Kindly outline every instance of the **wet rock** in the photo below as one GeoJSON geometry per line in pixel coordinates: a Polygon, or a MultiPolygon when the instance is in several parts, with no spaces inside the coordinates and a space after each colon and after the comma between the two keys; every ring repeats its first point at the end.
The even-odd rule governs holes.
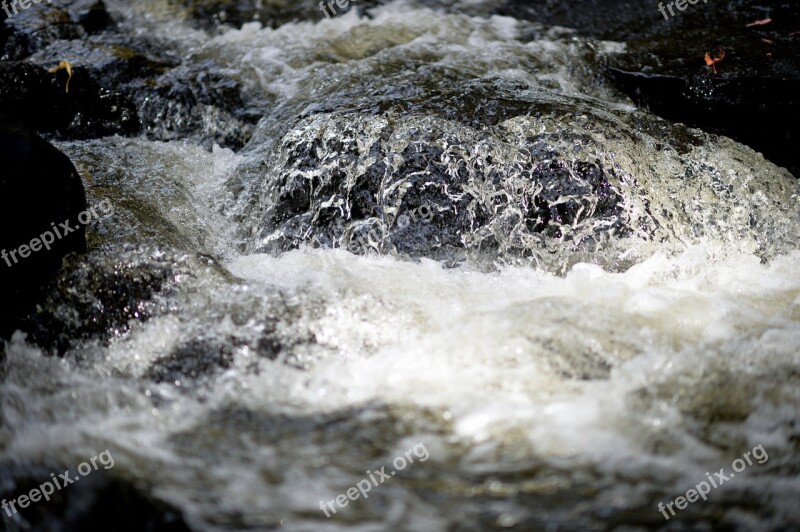
{"type": "Polygon", "coordinates": [[[155,362],[148,372],[148,377],[158,383],[192,380],[210,377],[219,371],[230,367],[233,361],[233,353],[231,347],[225,344],[206,341],[197,338],[181,346],[169,355],[155,362]]]}
{"type": "MultiPolygon", "coordinates": [[[[253,126],[262,115],[244,102],[239,84],[228,71],[211,61],[186,62],[176,55],[156,49],[155,43],[133,42],[120,36],[106,36],[102,42],[83,40],[48,47],[33,55],[30,60],[41,65],[57,64],[60,57],[74,57],[76,70],[81,71],[99,86],[115,88],[113,94],[119,99],[124,99],[128,113],[125,117],[132,126],[118,133],[125,135],[138,133],[140,124],[148,139],[166,141],[180,139],[197,140],[207,148],[216,144],[238,150],[250,139],[253,126]]],[[[92,108],[84,113],[94,112],[92,108]]]]}
{"type": "Polygon", "coordinates": [[[63,257],[72,252],[86,251],[85,228],[78,220],[78,215],[86,209],[86,199],[80,176],[68,158],[54,147],[27,129],[2,119],[0,123],[0,156],[2,163],[0,174],[0,196],[3,204],[0,210],[0,224],[3,228],[0,238],[1,257],[0,262],[0,290],[2,305],[0,312],[0,334],[6,335],[16,327],[20,318],[30,311],[40,295],[42,289],[61,267],[63,257]]]}
{"type": "Polygon", "coordinates": [[[73,354],[81,360],[91,357],[92,346],[130,339],[132,331],[140,330],[143,323],[169,315],[182,321],[183,333],[171,352],[154,354],[152,364],[144,374],[155,382],[195,381],[202,384],[219,371],[232,367],[234,350],[243,348],[259,357],[274,360],[282,353],[286,352],[287,364],[302,368],[303,359],[292,351],[295,347],[313,342],[313,336],[299,323],[302,317],[297,304],[290,305],[277,294],[265,300],[254,298],[212,257],[169,248],[127,244],[121,245],[105,243],[77,261],[69,261],[48,288],[48,293],[35,310],[19,327],[28,334],[27,340],[49,355],[73,354]],[[209,295],[209,287],[218,285],[235,293],[231,300],[223,302],[220,294],[209,295]],[[185,303],[176,305],[175,298],[181,298],[185,303]],[[254,314],[259,316],[257,324],[252,322],[254,314]],[[215,300],[214,306],[207,306],[210,300],[215,300]],[[231,333],[231,324],[238,329],[231,333]]]}
{"type": "Polygon", "coordinates": [[[573,29],[583,34],[602,39],[627,41],[638,37],[664,19],[657,10],[657,4],[634,2],[627,0],[580,0],[576,2],[567,3],[556,0],[505,0],[500,6],[491,8],[490,13],[555,26],[561,26],[573,29]]]}
{"type": "Polygon", "coordinates": [[[80,262],[69,264],[53,283],[46,299],[23,325],[23,329],[30,334],[30,339],[46,351],[55,354],[63,354],[71,345],[84,340],[107,341],[110,337],[126,333],[134,321],[142,322],[165,310],[152,300],[156,295],[169,288],[174,281],[176,266],[182,263],[179,258],[156,251],[150,254],[121,249],[110,249],[93,252],[80,262]]]}
{"type": "Polygon", "coordinates": [[[52,73],[42,67],[25,62],[2,62],[0,67],[0,107],[9,117],[40,131],[54,132],[63,137],[76,138],[89,138],[114,134],[134,134],[139,128],[136,111],[131,101],[124,96],[99,86],[82,67],[74,67],[70,77],[65,69],[52,73]]]}
{"type": "Polygon", "coordinates": [[[137,135],[143,128],[149,138],[156,140],[195,139],[210,149],[214,143],[238,150],[247,142],[260,115],[244,103],[238,83],[231,78],[230,73],[208,62],[181,66],[183,59],[162,50],[159,44],[120,34],[102,3],[74,2],[58,8],[30,9],[7,21],[2,40],[6,62],[0,64],[0,106],[16,119],[41,132],[51,132],[63,138],[82,139],[118,134],[124,136],[137,135]],[[64,70],[53,73],[47,71],[66,59],[72,64],[72,77],[64,70]]]}
{"type": "MultiPolygon", "coordinates": [[[[21,60],[50,44],[57,42],[84,38],[88,35],[100,32],[113,26],[113,21],[102,0],[64,0],[57,2],[42,2],[32,5],[27,9],[18,9],[15,15],[12,9],[12,16],[6,19],[0,30],[0,60],[21,60]]],[[[0,9],[0,13],[5,19],[6,13],[0,9]]]]}
{"type": "MultiPolygon", "coordinates": [[[[504,92],[496,85],[491,92],[438,96],[437,110],[386,101],[364,110],[325,112],[301,118],[263,162],[271,179],[263,181],[255,218],[260,220],[248,250],[281,253],[302,243],[435,259],[451,265],[469,261],[488,267],[496,262],[531,263],[552,271],[563,271],[578,261],[593,262],[614,270],[624,269],[657,250],[681,249],[686,242],[709,237],[730,243],[734,248],[768,257],[792,245],[792,225],[797,223],[796,200],[797,184],[785,174],[739,144],[635,113],[598,108],[596,104],[534,91],[504,92]],[[408,215],[430,209],[430,220],[408,215]]],[[[243,168],[244,173],[260,170],[243,168]]]]}
{"type": "MultiPolygon", "coordinates": [[[[98,33],[105,32],[105,38],[110,39],[108,31],[114,30],[114,24],[102,1],[73,0],[64,2],[36,4],[7,19],[0,32],[0,108],[8,115],[40,132],[54,133],[63,138],[88,138],[117,134],[128,135],[135,134],[140,130],[136,110],[131,99],[121,92],[114,90],[115,83],[99,83],[96,74],[91,70],[105,66],[96,53],[85,53],[92,47],[75,43],[83,43],[98,33]],[[55,72],[48,72],[65,60],[72,63],[72,75],[65,68],[55,72]]],[[[118,64],[114,68],[124,74],[128,69],[118,64]]]]}
{"type": "Polygon", "coordinates": [[[172,140],[196,137],[205,147],[210,148],[215,144],[237,150],[242,148],[250,138],[255,124],[262,114],[248,107],[242,97],[238,83],[227,74],[212,65],[183,67],[171,70],[155,80],[155,87],[143,87],[137,94],[141,119],[148,137],[157,140],[172,140]]]}
{"type": "Polygon", "coordinates": [[[800,58],[797,53],[800,37],[800,5],[792,2],[761,2],[701,3],[678,15],[659,33],[629,42],[628,52],[612,63],[613,73],[619,87],[636,102],[663,117],[727,136],[749,145],[773,161],[790,169],[796,176],[800,176],[800,160],[796,148],[800,139],[800,58]],[[705,65],[704,53],[717,57],[722,50],[725,58],[712,69],[705,65]],[[750,22],[772,18],[769,24],[747,27],[750,22]]]}
{"type": "Polygon", "coordinates": [[[610,72],[616,85],[638,104],[663,117],[711,132],[722,134],[749,145],[775,162],[787,167],[797,176],[800,172],[800,161],[795,147],[800,139],[800,60],[797,53],[800,35],[800,4],[778,0],[703,2],[687,5],[683,11],[665,1],[663,15],[657,3],[636,3],[623,0],[584,0],[567,4],[553,0],[522,1],[510,0],[494,12],[518,18],[573,28],[584,35],[627,43],[625,53],[610,58],[610,72]],[[720,50],[725,52],[725,59],[716,65],[717,73],[705,65],[705,53],[717,56],[720,50]],[[753,21],[771,19],[771,23],[746,27],[753,21]]]}
{"type": "MultiPolygon", "coordinates": [[[[289,22],[298,21],[305,21],[316,22],[326,17],[320,6],[319,0],[300,0],[288,3],[276,0],[175,0],[187,8],[189,18],[199,27],[207,29],[212,29],[220,25],[229,25],[239,28],[245,23],[257,21],[266,26],[276,28],[289,22]]],[[[356,7],[362,15],[366,9],[382,2],[378,0],[352,0],[346,7],[340,8],[334,1],[335,13],[327,12],[335,16],[344,13],[356,7]]]]}
{"type": "Polygon", "coordinates": [[[65,58],[69,58],[75,68],[83,69],[100,86],[112,88],[120,93],[129,94],[142,87],[152,84],[156,78],[181,64],[181,58],[175,54],[158,48],[157,43],[134,40],[115,32],[106,32],[101,36],[77,40],[63,41],[44,47],[28,58],[29,62],[42,66],[55,65],[65,58]]]}

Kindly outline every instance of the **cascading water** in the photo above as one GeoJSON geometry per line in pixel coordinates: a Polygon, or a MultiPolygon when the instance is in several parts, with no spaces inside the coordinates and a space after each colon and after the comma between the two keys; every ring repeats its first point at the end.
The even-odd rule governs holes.
{"type": "MultiPolygon", "coordinates": [[[[52,295],[37,310],[39,330],[13,336],[0,367],[0,470],[9,493],[23,493],[20,477],[33,485],[108,448],[115,458],[114,470],[92,473],[130,483],[180,514],[196,530],[549,530],[732,527],[760,531],[799,525],[800,296],[798,184],[790,174],[739,143],[668,122],[633,108],[601,81],[602,58],[620,52],[621,44],[579,38],[570,31],[499,17],[458,15],[399,0],[372,10],[369,19],[351,13],[268,28],[252,23],[212,35],[189,27],[171,3],[154,0],[134,5],[109,3],[124,28],[182,58],[188,73],[211,69],[239,83],[246,106],[260,117],[249,142],[238,152],[190,139],[167,141],[114,137],[57,144],[91,180],[89,202],[109,198],[115,212],[90,226],[90,254],[69,261],[52,295]],[[768,454],[666,522],[657,505],[671,501],[758,445],[768,454]],[[421,443],[428,453],[327,518],[320,507],[421,443]],[[429,208],[430,218],[407,216],[429,208]]],[[[87,479],[61,493],[78,501],[94,496],[87,479]]],[[[24,517],[2,515],[6,530],[26,530],[24,517]]],[[[210,129],[228,119],[209,107],[203,119],[210,129]]]]}

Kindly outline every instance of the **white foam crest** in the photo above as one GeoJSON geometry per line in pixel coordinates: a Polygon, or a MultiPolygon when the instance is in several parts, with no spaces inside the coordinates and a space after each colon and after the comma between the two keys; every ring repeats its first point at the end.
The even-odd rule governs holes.
{"type": "MultiPolygon", "coordinates": [[[[766,266],[750,255],[713,259],[698,245],[677,258],[654,257],[623,273],[608,273],[595,266],[580,264],[563,278],[532,270],[512,268],[490,275],[460,270],[445,270],[432,263],[411,264],[387,258],[349,257],[342,251],[295,251],[278,258],[251,255],[232,262],[231,271],[249,281],[301,292],[314,291],[328,302],[327,314],[338,316],[331,323],[319,322],[331,351],[303,378],[279,385],[273,377],[268,385],[252,384],[255,395],[266,390],[306,402],[310,411],[334,409],[374,402],[430,408],[453,416],[455,434],[469,441],[481,441],[528,426],[530,443],[543,454],[599,456],[629,452],[639,446],[639,433],[624,426],[631,413],[629,394],[696,373],[697,368],[736,370],[740,364],[760,365],[764,372],[799,361],[795,346],[800,345],[800,325],[797,316],[800,276],[791,270],[800,253],[781,257],[766,266]],[[609,379],[589,382],[565,378],[558,371],[585,364],[579,349],[593,347],[608,354],[609,379]],[[378,327],[377,338],[390,338],[371,353],[338,350],[371,326],[378,327]],[[362,297],[382,304],[366,314],[347,313],[351,302],[362,297]],[[407,327],[399,339],[393,329],[404,316],[407,327]]],[[[680,431],[683,416],[671,409],[637,419],[637,423],[680,431]]]]}

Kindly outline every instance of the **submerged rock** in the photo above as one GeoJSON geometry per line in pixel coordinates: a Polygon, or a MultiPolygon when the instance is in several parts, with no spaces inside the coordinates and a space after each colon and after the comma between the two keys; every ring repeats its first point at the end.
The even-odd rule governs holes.
{"type": "Polygon", "coordinates": [[[18,324],[18,320],[33,308],[40,295],[42,289],[61,267],[63,258],[69,253],[86,251],[85,229],[77,216],[86,210],[86,199],[80,176],[67,156],[26,128],[1,120],[0,125],[0,158],[2,162],[0,173],[0,197],[2,201],[0,212],[0,252],[2,256],[0,260],[0,335],[8,335],[18,324]]]}
{"type": "Polygon", "coordinates": [[[233,352],[231,347],[224,344],[197,338],[179,347],[169,355],[158,360],[150,369],[147,376],[156,383],[167,382],[182,382],[187,380],[202,379],[207,380],[221,370],[229,368],[233,362],[233,352]]]}
{"type": "Polygon", "coordinates": [[[175,272],[186,267],[178,257],[158,252],[144,253],[112,249],[92,252],[82,263],[71,264],[55,280],[47,297],[22,328],[30,334],[30,340],[49,352],[62,355],[70,346],[82,341],[91,340],[105,341],[113,336],[127,332],[133,322],[144,322],[154,315],[162,313],[164,309],[153,300],[156,295],[174,285],[175,272]]]}
{"type": "Polygon", "coordinates": [[[265,176],[254,210],[255,235],[247,249],[277,253],[308,243],[360,252],[372,251],[435,259],[452,265],[466,261],[484,265],[498,262],[529,263],[561,273],[577,262],[591,262],[619,271],[656,252],[682,249],[685,244],[709,238],[766,258],[785,250],[796,241],[798,187],[789,174],[769,164],[752,151],[733,142],[635,113],[605,109],[596,102],[531,91],[504,94],[495,86],[490,94],[439,96],[435,110],[387,102],[374,104],[380,110],[327,111],[300,119],[281,139],[279,149],[264,157],[265,176]],[[409,216],[422,210],[431,212],[431,217],[409,216]]]}

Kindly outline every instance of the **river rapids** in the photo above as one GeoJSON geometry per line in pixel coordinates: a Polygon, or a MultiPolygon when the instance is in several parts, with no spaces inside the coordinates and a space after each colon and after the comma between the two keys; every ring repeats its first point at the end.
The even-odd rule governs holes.
{"type": "MultiPolygon", "coordinates": [[[[37,310],[41,330],[13,335],[0,366],[0,459],[4,486],[19,494],[107,449],[116,463],[58,492],[60,499],[78,507],[101,499],[109,481],[138,489],[164,508],[163,521],[182,520],[190,530],[388,531],[725,529],[790,530],[800,526],[800,246],[800,190],[794,177],[746,146],[639,111],[603,80],[603,61],[624,49],[621,43],[583,38],[566,28],[472,13],[482,3],[462,0],[457,10],[401,0],[373,8],[267,27],[254,22],[209,33],[186,22],[183,10],[164,0],[107,3],[123,29],[182,60],[188,90],[202,91],[211,78],[235,81],[254,124],[241,150],[217,141],[236,120],[213,105],[205,107],[199,135],[169,140],[153,128],[139,136],[56,142],[85,177],[90,204],[109,199],[115,211],[89,225],[89,255],[69,260],[52,295],[37,310]],[[658,510],[723,469],[728,480],[673,515],[658,510]],[[385,466],[387,478],[352,498],[347,491],[385,466]],[[734,461],[757,447],[764,457],[738,469],[734,461]]],[[[39,524],[2,513],[6,530],[65,530],[44,519],[39,524]]],[[[181,119],[178,109],[164,112],[153,125],[181,119]]],[[[88,51],[75,50],[73,63],[95,61],[88,51]]]]}

